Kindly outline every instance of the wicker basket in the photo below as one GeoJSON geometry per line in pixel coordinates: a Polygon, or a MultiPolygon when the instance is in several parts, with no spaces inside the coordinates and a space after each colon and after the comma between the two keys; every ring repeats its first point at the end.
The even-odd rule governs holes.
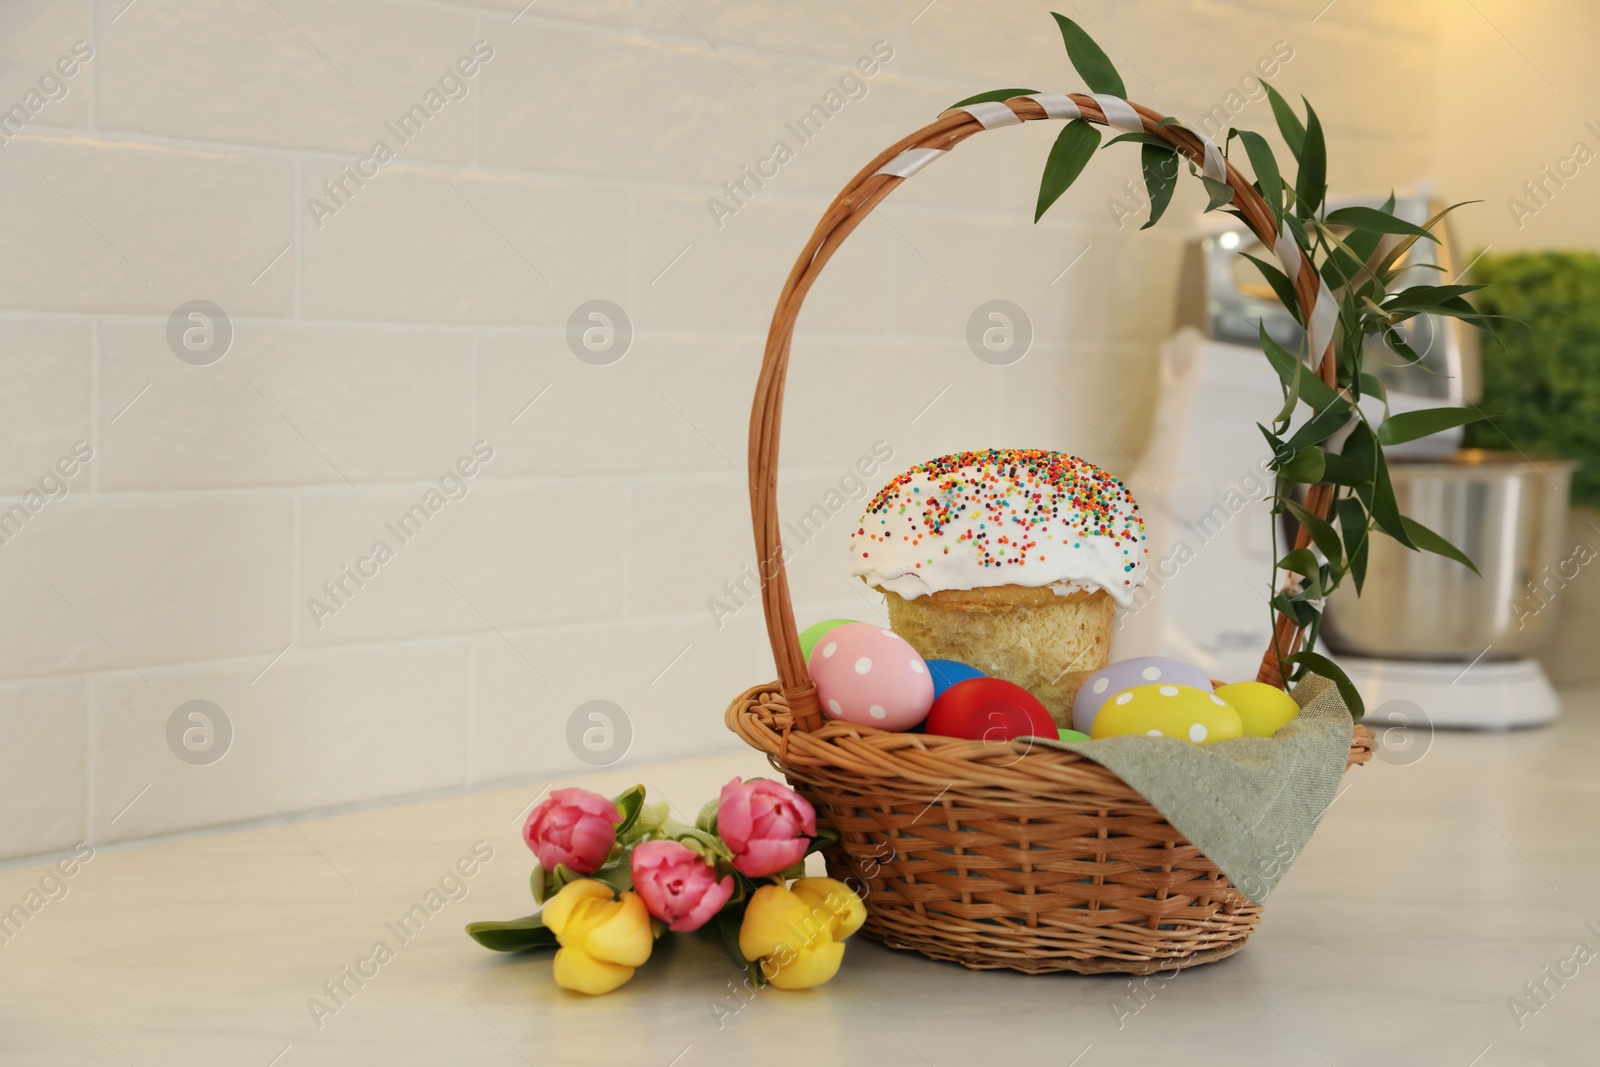
{"type": "MultiPolygon", "coordinates": [[[[868,936],[975,969],[1145,973],[1174,970],[1222,958],[1241,949],[1261,911],[1133,789],[1106,768],[1073,753],[1014,742],[1004,746],[823,721],[800,649],[784,567],[775,500],[781,406],[791,337],[802,301],[830,256],[876,205],[921,165],[985,128],[1077,114],[1094,123],[1130,128],[1134,119],[1213,175],[1225,170],[1237,207],[1269,248],[1278,240],[1270,210],[1250,182],[1223,161],[1214,144],[1144,108],[1103,97],[1074,94],[955,109],[890,147],[859,172],[832,202],[786,280],[770,329],[749,429],[752,510],[766,622],[780,679],[741,693],[725,714],[729,727],[769,758],[841,838],[825,855],[831,875],[865,888],[868,936]]],[[[1280,617],[1260,678],[1282,686],[1279,663],[1302,638],[1294,622],[1280,617]]],[[[1296,276],[1297,294],[1308,317],[1317,300],[1319,279],[1308,261],[1296,276]]],[[[1370,759],[1374,735],[1356,725],[1347,766],[1370,759]]],[[[1316,487],[1306,505],[1326,516],[1331,499],[1316,487]]],[[[1334,373],[1330,347],[1318,371],[1331,384],[1334,373]]]]}

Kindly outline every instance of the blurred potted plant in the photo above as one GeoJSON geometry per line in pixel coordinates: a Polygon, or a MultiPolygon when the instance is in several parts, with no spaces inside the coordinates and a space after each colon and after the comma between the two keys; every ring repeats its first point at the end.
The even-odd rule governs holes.
{"type": "Polygon", "coordinates": [[[1561,561],[1545,570],[1517,603],[1518,612],[1557,611],[1556,633],[1539,655],[1552,680],[1567,684],[1600,683],[1600,659],[1592,654],[1600,638],[1600,253],[1541,251],[1482,256],[1474,268],[1475,280],[1489,286],[1479,294],[1480,309],[1492,316],[1498,343],[1482,346],[1483,407],[1492,417],[1466,427],[1467,446],[1565,456],[1583,464],[1574,474],[1566,551],[1561,561]]]}

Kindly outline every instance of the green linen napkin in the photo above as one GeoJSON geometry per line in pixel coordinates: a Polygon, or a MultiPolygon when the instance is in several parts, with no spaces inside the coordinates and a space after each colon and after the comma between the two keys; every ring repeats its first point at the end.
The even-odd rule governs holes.
{"type": "Polygon", "coordinates": [[[1263,903],[1299,854],[1334,797],[1346,765],[1353,721],[1333,681],[1310,675],[1291,691],[1302,712],[1271,738],[1245,737],[1201,746],[1171,737],[1125,736],[1078,743],[1037,737],[1033,743],[1073,751],[1106,767],[1147,798],[1168,822],[1204,853],[1252,902],[1263,903]]]}

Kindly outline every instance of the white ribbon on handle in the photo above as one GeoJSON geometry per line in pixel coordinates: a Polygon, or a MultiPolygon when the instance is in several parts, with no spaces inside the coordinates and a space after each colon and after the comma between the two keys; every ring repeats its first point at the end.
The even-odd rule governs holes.
{"type": "Polygon", "coordinates": [[[1023,120],[1010,108],[1003,103],[990,101],[965,105],[958,109],[967,112],[977,119],[986,130],[1021,124],[1023,120]]]}
{"type": "Polygon", "coordinates": [[[1295,283],[1301,270],[1302,254],[1286,222],[1281,222],[1279,236],[1274,248],[1276,255],[1283,267],[1291,283],[1295,283]]]}
{"type": "Polygon", "coordinates": [[[1317,294],[1308,327],[1309,343],[1309,359],[1313,367],[1319,366],[1323,355],[1332,340],[1339,312],[1338,304],[1326,285],[1322,284],[1319,278],[1317,294]]]}
{"type": "Polygon", "coordinates": [[[1027,97],[1040,105],[1049,118],[1061,120],[1076,120],[1083,116],[1077,104],[1065,94],[1047,93],[1038,93],[1027,97]]]}
{"type": "Polygon", "coordinates": [[[1089,94],[1099,105],[1108,125],[1124,132],[1144,133],[1143,121],[1133,107],[1124,99],[1108,94],[1089,94]]]}
{"type": "Polygon", "coordinates": [[[909,178],[939,157],[945,154],[947,150],[931,148],[911,148],[899,153],[874,173],[909,178]]]}
{"type": "Polygon", "coordinates": [[[1226,161],[1222,153],[1212,140],[1202,135],[1197,135],[1202,142],[1204,153],[1202,171],[1206,177],[1218,182],[1227,183],[1227,166],[1226,161]]]}

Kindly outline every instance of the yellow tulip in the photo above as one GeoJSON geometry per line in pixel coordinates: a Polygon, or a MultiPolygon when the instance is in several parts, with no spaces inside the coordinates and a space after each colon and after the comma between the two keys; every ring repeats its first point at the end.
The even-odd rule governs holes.
{"type": "Polygon", "coordinates": [[[554,959],[554,979],[563,988],[592,995],[609,992],[630,980],[636,968],[648,960],[653,946],[653,934],[649,915],[642,900],[633,892],[623,892],[618,898],[610,886],[593,879],[580,879],[566,884],[545,906],[540,914],[546,927],[554,933],[561,946],[554,959]]]}
{"type": "Polygon", "coordinates": [[[843,941],[860,928],[867,914],[859,896],[844,883],[828,878],[800,878],[786,888],[775,884],[763,886],[751,897],[741,925],[738,945],[746,959],[756,961],[770,984],[781,989],[805,989],[830,980],[838,970],[844,951],[843,941]]]}

